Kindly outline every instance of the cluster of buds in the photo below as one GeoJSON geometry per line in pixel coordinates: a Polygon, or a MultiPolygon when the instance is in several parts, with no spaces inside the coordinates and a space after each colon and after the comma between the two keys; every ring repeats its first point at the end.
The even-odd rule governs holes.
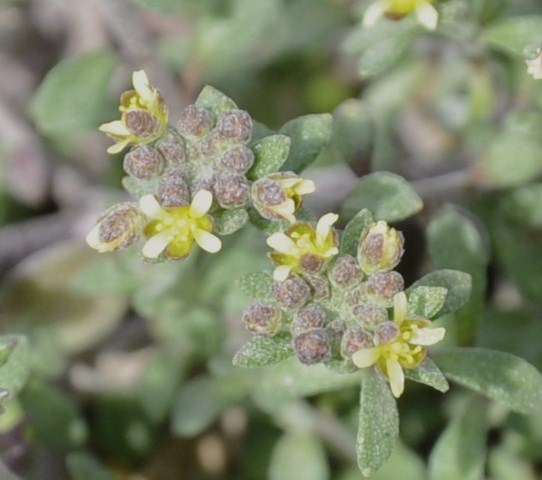
{"type": "Polygon", "coordinates": [[[296,223],[284,232],[275,233],[268,238],[268,245],[274,249],[269,256],[276,265],[273,275],[274,281],[267,302],[254,302],[244,313],[243,320],[247,328],[255,335],[273,337],[280,333],[291,334],[292,348],[299,361],[307,365],[323,363],[333,367],[339,362],[341,371],[376,366],[378,370],[389,382],[393,394],[398,398],[404,390],[404,370],[418,367],[426,356],[426,346],[439,342],[444,336],[444,328],[429,328],[431,321],[408,313],[408,303],[402,276],[395,269],[405,251],[403,235],[383,221],[374,222],[363,229],[359,238],[356,256],[339,253],[339,237],[333,226],[337,219],[336,214],[326,214],[315,225],[303,222],[296,223]]]}
{"type": "Polygon", "coordinates": [[[183,109],[176,127],[168,126],[168,111],[158,90],[150,84],[144,70],[133,73],[133,89],[122,94],[120,105],[121,119],[103,125],[99,128],[116,142],[107,152],[118,153],[130,146],[124,157],[123,167],[128,177],[124,183],[127,189],[138,198],[138,202],[115,205],[105,212],[87,237],[87,243],[100,252],[109,252],[124,249],[141,239],[146,240],[141,250],[144,257],[150,259],[181,259],[187,256],[195,243],[205,250],[214,253],[222,247],[218,235],[229,234],[242,227],[249,217],[247,211],[252,208],[267,220],[295,222],[295,214],[302,204],[302,196],[314,191],[314,182],[298,177],[294,172],[275,172],[256,179],[250,172],[257,160],[252,144],[253,123],[249,113],[238,108],[232,100],[210,87],[206,87],[196,102],[183,109]],[[241,215],[234,216],[237,223],[222,230],[217,221],[226,211],[243,211],[241,215]]]}

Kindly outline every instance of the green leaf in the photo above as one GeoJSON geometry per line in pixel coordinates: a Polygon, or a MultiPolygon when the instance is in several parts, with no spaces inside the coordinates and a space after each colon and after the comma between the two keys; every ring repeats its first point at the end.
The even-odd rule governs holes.
{"type": "Polygon", "coordinates": [[[133,177],[129,176],[125,176],[122,180],[122,185],[134,198],[139,198],[145,195],[154,194],[158,191],[159,180],[158,178],[146,180],[133,177]]]}
{"type": "Polygon", "coordinates": [[[103,120],[106,92],[116,60],[115,56],[110,51],[101,51],[87,54],[63,61],[49,71],[32,100],[31,112],[38,129],[46,135],[62,135],[68,133],[73,133],[96,127],[103,120]]]}
{"type": "Polygon", "coordinates": [[[183,437],[191,437],[200,433],[210,425],[217,417],[224,407],[228,404],[230,400],[224,396],[220,390],[216,379],[206,376],[202,376],[196,378],[185,384],[183,386],[172,410],[171,423],[171,428],[174,434],[183,437]]]}
{"type": "Polygon", "coordinates": [[[255,180],[271,173],[278,171],[285,161],[288,156],[291,142],[290,138],[284,135],[272,135],[264,138],[254,145],[253,149],[255,157],[254,164],[247,174],[247,177],[252,180],[255,180]]]}
{"type": "Polygon", "coordinates": [[[375,473],[386,461],[393,451],[397,442],[399,431],[399,418],[396,401],[392,394],[388,383],[372,369],[364,372],[361,385],[359,421],[356,446],[358,466],[363,476],[368,477],[375,473]]]}
{"type": "Polygon", "coordinates": [[[541,38],[540,32],[542,31],[542,16],[532,15],[527,16],[516,16],[505,19],[498,23],[494,23],[485,29],[480,37],[481,40],[508,53],[524,57],[526,47],[532,44],[540,44],[541,38]]]}
{"type": "Polygon", "coordinates": [[[408,302],[408,315],[417,316],[429,319],[434,318],[444,305],[448,289],[441,287],[433,287],[419,286],[409,291],[408,302]]]}
{"type": "Polygon", "coordinates": [[[72,480],[114,480],[115,478],[108,470],[89,453],[83,452],[74,452],[68,454],[66,461],[66,466],[72,480]]]}
{"type": "Polygon", "coordinates": [[[29,418],[29,422],[33,433],[39,442],[56,449],[61,450],[80,446],[87,440],[87,427],[79,413],[76,405],[71,398],[59,390],[47,384],[35,381],[29,383],[22,393],[21,402],[25,411],[29,418]]]}
{"type": "Polygon", "coordinates": [[[465,407],[459,416],[455,416],[440,437],[432,451],[429,460],[429,480],[481,480],[484,476],[484,469],[486,450],[486,439],[488,427],[487,412],[487,405],[479,399],[472,399],[465,407]]]}
{"type": "Polygon", "coordinates": [[[370,211],[366,209],[362,209],[347,223],[342,236],[340,244],[340,255],[349,254],[355,257],[357,254],[359,239],[364,228],[375,222],[370,211]]]}
{"type": "Polygon", "coordinates": [[[237,106],[232,99],[213,87],[206,85],[197,98],[195,102],[197,106],[211,110],[217,117],[219,117],[226,112],[230,110],[237,109],[237,106]]]}
{"type": "MultiPolygon", "coordinates": [[[[370,478],[373,480],[420,480],[425,479],[425,466],[424,462],[416,452],[407,448],[399,441],[397,445],[389,458],[379,471],[370,478]]],[[[344,480],[360,480],[359,470],[352,470],[352,477],[345,478],[344,480]]]]}
{"type": "Polygon", "coordinates": [[[360,371],[350,374],[339,374],[331,371],[321,364],[309,366],[301,364],[296,357],[265,368],[265,373],[258,378],[253,391],[256,400],[259,404],[272,409],[277,405],[293,399],[346,387],[359,384],[361,376],[360,371]]]}
{"type": "Polygon", "coordinates": [[[0,338],[0,368],[5,365],[14,349],[17,345],[18,341],[17,342],[17,337],[11,336],[4,336],[0,338]]]}
{"type": "Polygon", "coordinates": [[[495,400],[501,401],[513,410],[522,413],[534,413],[542,404],[542,376],[538,370],[524,360],[511,354],[480,348],[456,348],[441,349],[433,354],[434,360],[447,377],[453,381],[495,400]]]}
{"type": "Polygon", "coordinates": [[[423,203],[421,199],[404,178],[389,172],[379,172],[364,176],[357,185],[350,191],[343,206],[342,214],[347,218],[351,218],[363,208],[370,210],[376,220],[384,220],[390,222],[402,220],[413,215],[422,209],[423,203]]]}
{"type": "Polygon", "coordinates": [[[4,363],[0,368],[0,388],[8,391],[11,397],[16,396],[25,384],[30,372],[30,351],[27,339],[23,336],[7,336],[2,338],[2,342],[10,351],[9,356],[5,359],[4,363]]]}
{"type": "Polygon", "coordinates": [[[236,353],[233,359],[233,365],[240,367],[260,367],[277,363],[290,357],[294,354],[291,344],[291,339],[289,335],[283,334],[270,338],[255,336],[236,353]]]}
{"type": "Polygon", "coordinates": [[[423,277],[406,290],[408,294],[420,286],[437,287],[441,287],[447,289],[446,299],[441,309],[433,315],[436,318],[457,310],[463,306],[469,299],[472,284],[470,275],[456,270],[442,269],[433,272],[423,277]]]}
{"type": "Polygon", "coordinates": [[[274,282],[272,272],[268,271],[258,271],[249,273],[237,279],[236,284],[243,293],[248,296],[255,299],[271,299],[271,288],[274,282]]]}
{"type": "Polygon", "coordinates": [[[223,210],[219,212],[213,213],[214,225],[216,232],[221,235],[228,235],[232,234],[244,226],[248,220],[248,214],[245,208],[238,208],[236,209],[223,210]]]}
{"type": "Polygon", "coordinates": [[[281,437],[275,445],[271,458],[268,478],[271,480],[328,480],[330,477],[329,467],[327,462],[326,453],[320,441],[313,436],[305,433],[287,433],[281,437]]]}
{"type": "Polygon", "coordinates": [[[288,158],[282,166],[282,171],[293,171],[296,173],[300,173],[316,160],[330,141],[332,132],[332,115],[327,114],[313,114],[299,117],[288,122],[278,132],[291,138],[291,143],[288,158]]]}
{"type": "Polygon", "coordinates": [[[433,361],[427,356],[422,363],[416,369],[403,369],[406,378],[430,386],[443,393],[447,392],[449,389],[449,385],[444,375],[433,361]]]}

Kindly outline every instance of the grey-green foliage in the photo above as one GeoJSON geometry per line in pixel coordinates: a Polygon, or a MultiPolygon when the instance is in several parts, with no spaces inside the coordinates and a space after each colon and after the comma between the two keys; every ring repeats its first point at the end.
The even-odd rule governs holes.
{"type": "Polygon", "coordinates": [[[294,353],[291,344],[291,340],[289,335],[279,335],[271,338],[255,336],[248,341],[235,355],[233,359],[233,364],[240,367],[260,367],[277,363],[287,358],[291,357],[294,353]]]}
{"type": "Polygon", "coordinates": [[[26,337],[22,336],[5,336],[0,338],[1,346],[0,352],[2,365],[0,367],[0,389],[7,391],[10,396],[16,396],[25,384],[30,372],[30,349],[26,337]]]}
{"type": "Polygon", "coordinates": [[[66,459],[66,466],[73,480],[114,480],[113,475],[107,471],[103,465],[90,454],[85,452],[71,452],[66,459]]]}

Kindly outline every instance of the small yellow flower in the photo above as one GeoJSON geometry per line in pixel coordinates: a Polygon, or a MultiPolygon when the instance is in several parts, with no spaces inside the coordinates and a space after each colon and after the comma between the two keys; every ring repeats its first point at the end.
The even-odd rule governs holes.
{"type": "Polygon", "coordinates": [[[526,60],[525,61],[527,65],[527,73],[531,75],[535,79],[542,79],[542,49],[539,49],[538,54],[535,58],[526,60]]]}
{"type": "Polygon", "coordinates": [[[314,270],[319,267],[312,267],[315,261],[321,265],[335,256],[338,252],[338,240],[337,233],[331,226],[339,219],[337,214],[329,213],[320,218],[315,229],[309,224],[305,222],[298,222],[285,231],[272,234],[267,240],[267,244],[276,251],[269,253],[270,258],[278,265],[275,269],[273,274],[275,281],[284,281],[291,272],[300,272],[304,266],[304,261],[309,269],[314,270]]]}
{"type": "Polygon", "coordinates": [[[221,249],[221,240],[211,233],[213,226],[211,218],[207,213],[212,205],[212,194],[206,190],[200,190],[194,197],[190,205],[170,208],[162,208],[153,195],[145,195],[140,200],[140,208],[151,220],[144,229],[144,234],[148,239],[142,249],[143,256],[152,259],[157,259],[164,251],[168,258],[181,259],[187,256],[191,251],[194,241],[203,249],[214,254],[221,249]]]}
{"type": "Polygon", "coordinates": [[[262,217],[272,220],[287,220],[293,224],[295,221],[295,213],[302,204],[302,196],[309,194],[315,191],[315,185],[313,181],[301,178],[292,172],[278,172],[269,175],[258,180],[252,186],[251,193],[253,204],[262,217]]]}
{"type": "Polygon", "coordinates": [[[433,30],[437,27],[438,19],[438,13],[432,4],[433,0],[377,0],[369,6],[364,15],[363,21],[363,25],[368,26],[375,24],[378,20],[384,16],[388,16],[392,18],[401,18],[413,12],[416,14],[419,23],[428,29],[433,30]]]}
{"type": "Polygon", "coordinates": [[[398,264],[404,252],[404,238],[402,233],[391,227],[384,221],[380,220],[364,229],[359,240],[357,255],[357,259],[362,270],[367,274],[390,271],[398,264]]]}
{"type": "Polygon", "coordinates": [[[164,135],[167,130],[168,112],[159,92],[151,86],[145,72],[141,70],[133,73],[132,78],[134,89],[124,92],[121,96],[121,103],[119,109],[122,114],[120,120],[102,124],[99,129],[117,142],[107,149],[108,153],[115,154],[123,150],[127,145],[142,144],[148,144],[155,141],[164,135]]]}
{"type": "Polygon", "coordinates": [[[426,356],[426,351],[424,347],[438,343],[444,338],[445,328],[427,328],[431,321],[420,317],[407,318],[407,298],[403,291],[394,296],[394,320],[380,325],[383,330],[379,338],[378,326],[375,333],[375,347],[363,348],[352,354],[352,361],[359,368],[366,368],[376,364],[383,375],[388,378],[393,395],[397,398],[401,395],[404,389],[404,375],[403,368],[415,368],[419,366],[426,356]]]}

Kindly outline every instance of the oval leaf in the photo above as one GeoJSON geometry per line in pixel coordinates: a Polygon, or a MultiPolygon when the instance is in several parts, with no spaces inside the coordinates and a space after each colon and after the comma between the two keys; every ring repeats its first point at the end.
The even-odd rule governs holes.
{"type": "Polygon", "coordinates": [[[258,271],[249,273],[236,280],[236,284],[243,293],[248,296],[255,299],[267,299],[271,298],[271,288],[274,282],[272,272],[268,271],[258,271]]]}
{"type": "Polygon", "coordinates": [[[374,222],[373,216],[369,210],[364,209],[359,212],[349,221],[344,230],[340,244],[340,255],[349,254],[355,257],[357,254],[359,239],[364,228],[368,226],[374,222]]]}
{"type": "Polygon", "coordinates": [[[443,393],[447,392],[449,389],[449,385],[444,375],[432,360],[427,356],[422,363],[416,369],[404,369],[405,378],[430,386],[443,393]]]}
{"type": "Polygon", "coordinates": [[[273,135],[264,138],[253,147],[255,157],[254,164],[247,174],[247,177],[252,180],[255,180],[271,173],[278,171],[285,161],[288,156],[291,141],[290,138],[284,135],[273,135]]]}
{"type": "Polygon", "coordinates": [[[233,365],[241,367],[259,367],[274,364],[293,356],[294,352],[291,345],[291,339],[289,335],[277,335],[276,337],[270,338],[255,336],[236,353],[233,359],[233,365]]]}

